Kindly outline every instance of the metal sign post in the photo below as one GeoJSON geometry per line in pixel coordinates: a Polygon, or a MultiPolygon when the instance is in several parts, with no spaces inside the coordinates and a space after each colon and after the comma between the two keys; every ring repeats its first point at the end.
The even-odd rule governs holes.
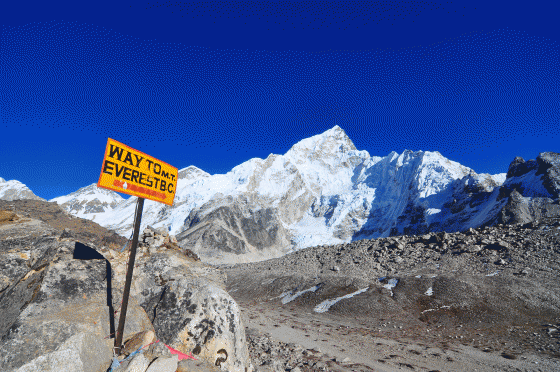
{"type": "Polygon", "coordinates": [[[114,347],[115,347],[117,354],[119,354],[122,346],[122,342],[127,309],[134,266],[136,253],[138,242],[141,219],[144,202],[144,198],[138,198],[133,237],[127,271],[121,309],[114,347]]]}
{"type": "Polygon", "coordinates": [[[102,169],[97,186],[103,188],[131,195],[138,197],[135,219],[133,237],[127,271],[118,328],[115,340],[115,348],[120,354],[124,333],[124,328],[138,242],[144,199],[149,199],[172,206],[174,199],[178,177],[178,169],[153,157],[112,139],[108,138],[102,169]]]}

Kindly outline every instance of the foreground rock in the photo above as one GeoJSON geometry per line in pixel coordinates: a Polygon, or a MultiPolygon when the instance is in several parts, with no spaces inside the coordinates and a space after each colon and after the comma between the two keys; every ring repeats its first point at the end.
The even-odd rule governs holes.
{"type": "MultiPolygon", "coordinates": [[[[52,234],[56,232],[39,221],[20,217],[11,224],[0,225],[0,264],[11,269],[5,271],[4,282],[8,284],[0,294],[0,311],[3,315],[0,320],[1,345],[0,350],[0,363],[2,371],[16,370],[21,371],[43,370],[106,371],[112,357],[113,340],[108,337],[114,330],[114,320],[112,316],[110,266],[107,260],[93,249],[78,242],[61,239],[52,234]]],[[[141,330],[154,330],[144,310],[133,303],[127,314],[125,337],[141,330]]]]}
{"type": "MultiPolygon", "coordinates": [[[[128,255],[108,249],[97,249],[74,240],[68,231],[61,232],[40,221],[3,210],[0,214],[0,314],[0,371],[46,371],[105,372],[112,365],[114,336],[117,326],[124,282],[124,267],[128,255]]],[[[183,353],[193,353],[201,370],[213,370],[213,366],[219,366],[222,370],[237,371],[252,371],[238,307],[224,289],[225,275],[218,270],[203,264],[192,254],[189,258],[167,239],[162,247],[158,234],[148,231],[156,240],[140,246],[124,331],[125,351],[119,360],[131,355],[119,366],[118,371],[156,372],[174,372],[179,366],[179,360],[163,343],[183,353]]]]}
{"type": "MultiPolygon", "coordinates": [[[[186,354],[191,353],[196,358],[226,370],[244,372],[246,368],[251,368],[246,342],[245,331],[239,315],[240,310],[235,302],[225,290],[226,277],[223,272],[209,265],[202,263],[192,252],[185,254],[173,241],[165,231],[148,228],[142,234],[136,261],[131,295],[137,299],[139,304],[147,313],[160,340],[164,343],[186,354]]],[[[124,278],[127,254],[113,254],[112,263],[116,273],[117,283],[124,283],[124,278]]],[[[115,286],[116,303],[120,303],[123,284],[115,286]]]]}

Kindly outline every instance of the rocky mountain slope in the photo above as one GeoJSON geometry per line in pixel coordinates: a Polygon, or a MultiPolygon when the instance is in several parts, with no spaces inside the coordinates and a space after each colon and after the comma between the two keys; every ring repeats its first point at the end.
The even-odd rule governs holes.
{"type": "Polygon", "coordinates": [[[64,234],[67,238],[72,237],[88,244],[90,243],[96,246],[105,246],[111,249],[116,249],[121,250],[127,242],[127,239],[109,230],[90,220],[77,217],[65,211],[58,204],[51,202],[27,199],[22,199],[12,201],[0,200],[0,210],[8,211],[29,218],[38,220],[55,230],[59,234],[64,234]]]}

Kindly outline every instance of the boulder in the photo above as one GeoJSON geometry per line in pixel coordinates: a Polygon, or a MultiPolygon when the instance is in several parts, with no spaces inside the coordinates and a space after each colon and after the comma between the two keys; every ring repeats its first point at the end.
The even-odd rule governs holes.
{"type": "Polygon", "coordinates": [[[136,262],[131,291],[131,295],[146,312],[152,322],[157,338],[167,345],[185,354],[192,354],[195,358],[212,365],[219,365],[231,372],[236,371],[243,372],[252,370],[250,363],[243,324],[240,317],[240,309],[225,289],[226,276],[222,271],[186,256],[179,251],[163,248],[150,256],[140,256],[136,262]]]}
{"type": "MultiPolygon", "coordinates": [[[[50,231],[41,221],[16,219],[11,217],[0,228],[0,267],[4,268],[0,275],[0,371],[5,372],[41,370],[48,371],[105,372],[113,363],[113,344],[120,314],[128,257],[128,252],[104,250],[75,241],[70,234],[50,231]]],[[[128,306],[123,341],[125,346],[120,360],[129,355],[116,370],[123,372],[128,371],[153,372],[180,369],[176,358],[163,343],[182,353],[194,355],[200,368],[245,372],[252,371],[239,307],[225,290],[226,277],[223,271],[203,263],[193,254],[187,254],[160,231],[149,230],[142,238],[153,238],[152,246],[143,242],[139,245],[128,306]],[[144,346],[141,353],[134,353],[144,346]]]]}
{"type": "Polygon", "coordinates": [[[148,367],[149,363],[148,359],[141,353],[140,353],[136,355],[135,355],[131,362],[129,364],[126,369],[126,372],[145,372],[148,367]]]}
{"type": "Polygon", "coordinates": [[[105,372],[107,368],[107,357],[110,358],[112,351],[112,342],[108,340],[100,343],[100,339],[88,333],[79,333],[72,336],[58,347],[55,351],[44,354],[30,361],[17,369],[16,372],[34,372],[38,371],[47,372],[69,371],[76,372],[105,372]]]}
{"type": "MultiPolygon", "coordinates": [[[[106,371],[111,362],[113,341],[109,336],[116,328],[111,297],[111,269],[108,261],[92,248],[75,241],[59,241],[39,222],[35,220],[27,224],[22,230],[21,226],[1,227],[0,232],[0,263],[12,262],[14,271],[9,276],[9,285],[0,295],[0,370],[4,372],[33,370],[50,371],[106,371]],[[21,255],[22,259],[9,261],[6,257],[15,253],[21,255]],[[5,238],[13,235],[16,231],[19,235],[17,241],[5,238]]],[[[125,336],[153,328],[144,310],[132,302],[127,313],[125,336]]]]}
{"type": "Polygon", "coordinates": [[[176,372],[221,372],[221,369],[213,364],[208,363],[203,361],[188,359],[179,361],[178,366],[176,372]]]}

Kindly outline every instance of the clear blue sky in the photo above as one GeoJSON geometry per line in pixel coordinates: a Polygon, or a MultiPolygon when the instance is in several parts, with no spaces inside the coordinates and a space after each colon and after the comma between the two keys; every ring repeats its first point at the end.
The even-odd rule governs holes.
{"type": "Polygon", "coordinates": [[[0,178],[20,180],[39,196],[48,199],[69,193],[98,180],[108,136],[179,168],[194,165],[212,174],[223,173],[251,158],[284,153],[296,142],[339,124],[358,148],[378,156],[405,149],[435,151],[480,173],[502,173],[515,156],[534,159],[540,151],[560,151],[560,65],[558,19],[560,4],[556,1],[385,1],[225,2],[105,1],[0,1],[0,178]]]}

